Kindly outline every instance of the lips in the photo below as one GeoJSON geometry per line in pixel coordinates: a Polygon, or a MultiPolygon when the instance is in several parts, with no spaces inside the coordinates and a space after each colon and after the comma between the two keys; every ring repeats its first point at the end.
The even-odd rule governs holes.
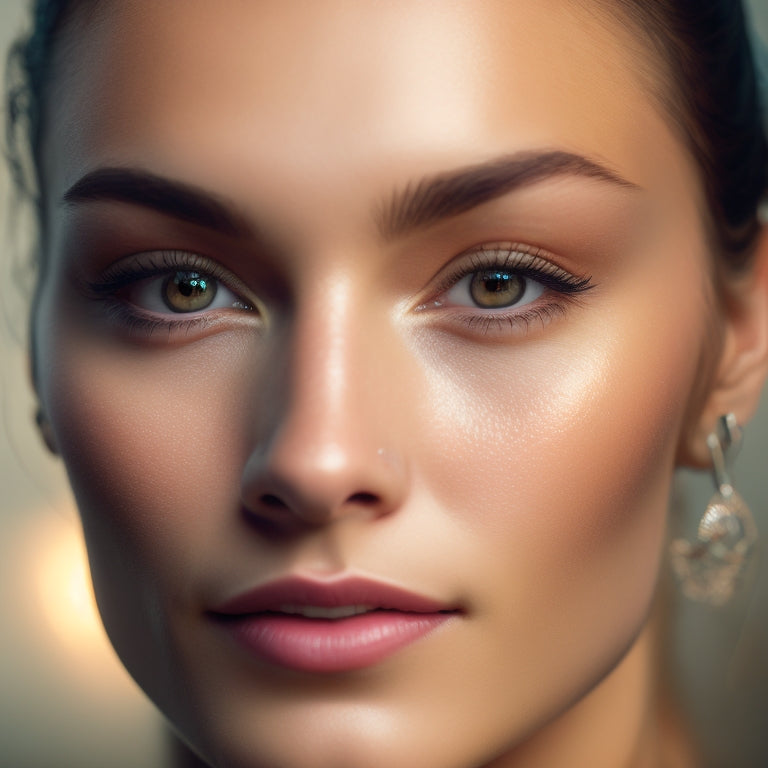
{"type": "Polygon", "coordinates": [[[392,585],[360,578],[347,578],[330,581],[319,581],[295,577],[269,582],[226,602],[210,613],[211,617],[247,651],[262,661],[299,671],[325,673],[351,671],[375,665],[407,646],[427,636],[459,615],[459,609],[392,585]]]}

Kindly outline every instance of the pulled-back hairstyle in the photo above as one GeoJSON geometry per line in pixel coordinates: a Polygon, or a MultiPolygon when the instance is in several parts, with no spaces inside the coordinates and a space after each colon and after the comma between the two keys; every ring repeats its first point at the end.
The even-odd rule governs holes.
{"type": "MultiPolygon", "coordinates": [[[[667,76],[659,94],[666,110],[698,166],[708,209],[707,216],[713,253],[721,265],[738,270],[750,261],[759,228],[758,207],[768,185],[768,155],[755,66],[741,0],[598,0],[601,7],[629,23],[665,67],[667,76]]],[[[90,0],[34,0],[32,30],[10,50],[6,88],[7,112],[6,136],[9,163],[17,188],[36,204],[41,228],[44,195],[39,152],[46,129],[45,100],[52,74],[53,48],[69,13],[90,0]]]]}

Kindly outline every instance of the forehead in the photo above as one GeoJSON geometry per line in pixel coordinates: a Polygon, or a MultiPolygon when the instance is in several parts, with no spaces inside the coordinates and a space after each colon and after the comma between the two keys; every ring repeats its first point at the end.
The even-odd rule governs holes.
{"type": "Polygon", "coordinates": [[[120,3],[86,4],[67,29],[59,59],[48,124],[56,126],[43,146],[51,183],[62,189],[96,164],[125,163],[162,168],[165,173],[187,176],[193,158],[197,176],[215,180],[226,173],[230,188],[237,176],[247,185],[257,179],[301,177],[305,189],[314,180],[398,172],[416,164],[422,172],[439,171],[446,163],[471,163],[496,154],[541,147],[561,148],[600,158],[639,185],[651,183],[653,173],[668,172],[671,163],[686,172],[687,162],[648,86],[649,63],[629,30],[588,0],[395,0],[387,2],[206,0],[124,0],[120,3]]]}

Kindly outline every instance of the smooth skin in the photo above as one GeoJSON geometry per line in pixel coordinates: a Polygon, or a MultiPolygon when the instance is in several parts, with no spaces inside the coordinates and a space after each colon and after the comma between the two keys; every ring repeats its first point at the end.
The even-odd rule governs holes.
{"type": "Polygon", "coordinates": [[[716,297],[697,169],[651,91],[659,67],[635,37],[594,2],[283,2],[125,0],[77,14],[61,45],[44,149],[48,263],[35,316],[36,384],[81,510],[98,602],[110,639],[131,673],[184,737],[217,768],[443,768],[659,765],[664,744],[657,729],[649,623],[663,550],[670,484],[677,462],[705,463],[704,437],[719,413],[733,410],[743,422],[754,408],[765,368],[765,279],[742,278],[727,304],[716,297]],[[208,610],[246,589],[290,573],[319,578],[355,573],[398,585],[462,609],[447,625],[370,668],[343,674],[300,673],[253,659],[210,619],[208,610]],[[538,170],[490,197],[413,222],[392,202],[438,178],[458,179],[454,195],[467,197],[467,168],[518,170],[521,160],[538,170]],[[524,276],[527,294],[496,310],[469,284],[478,269],[502,269],[510,258],[551,277],[524,276]],[[213,306],[184,315],[163,303],[165,279],[195,268],[220,286],[213,306]],[[135,178],[88,185],[82,178],[106,168],[130,169],[173,184],[173,205],[136,192],[135,178]],[[206,212],[178,203],[180,184],[206,212]],[[583,287],[569,292],[552,283],[553,273],[583,287]],[[552,152],[582,158],[552,168],[552,152]]]}

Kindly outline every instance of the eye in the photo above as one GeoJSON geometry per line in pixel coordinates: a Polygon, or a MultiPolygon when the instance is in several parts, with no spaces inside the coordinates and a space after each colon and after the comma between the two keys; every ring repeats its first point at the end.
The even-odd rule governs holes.
{"type": "Polygon", "coordinates": [[[188,314],[209,310],[231,308],[248,309],[249,305],[213,276],[201,271],[180,269],[167,274],[139,280],[126,288],[124,298],[141,309],[158,313],[167,313],[188,314]]]}
{"type": "Polygon", "coordinates": [[[198,338],[199,334],[228,329],[237,316],[238,323],[245,320],[262,330],[266,326],[264,308],[254,296],[252,289],[232,272],[208,257],[180,250],[156,250],[133,254],[113,264],[94,281],[86,283],[88,295],[107,309],[104,319],[116,330],[134,338],[142,335],[157,340],[174,341],[177,337],[187,342],[198,338]],[[157,334],[162,329],[168,333],[157,334]]]}
{"type": "Polygon", "coordinates": [[[472,337],[491,336],[502,338],[508,335],[519,336],[547,324],[558,315],[564,314],[577,304],[577,296],[593,288],[591,277],[573,274],[560,267],[555,256],[539,247],[510,242],[483,245],[464,252],[447,264],[435,278],[436,287],[430,291],[428,300],[418,305],[415,311],[424,313],[435,321],[472,337]]]}
{"type": "Polygon", "coordinates": [[[471,272],[460,279],[444,294],[443,305],[465,306],[483,309],[505,309],[517,306],[523,306],[534,301],[544,293],[545,287],[542,283],[538,282],[511,269],[492,267],[471,272]]]}

